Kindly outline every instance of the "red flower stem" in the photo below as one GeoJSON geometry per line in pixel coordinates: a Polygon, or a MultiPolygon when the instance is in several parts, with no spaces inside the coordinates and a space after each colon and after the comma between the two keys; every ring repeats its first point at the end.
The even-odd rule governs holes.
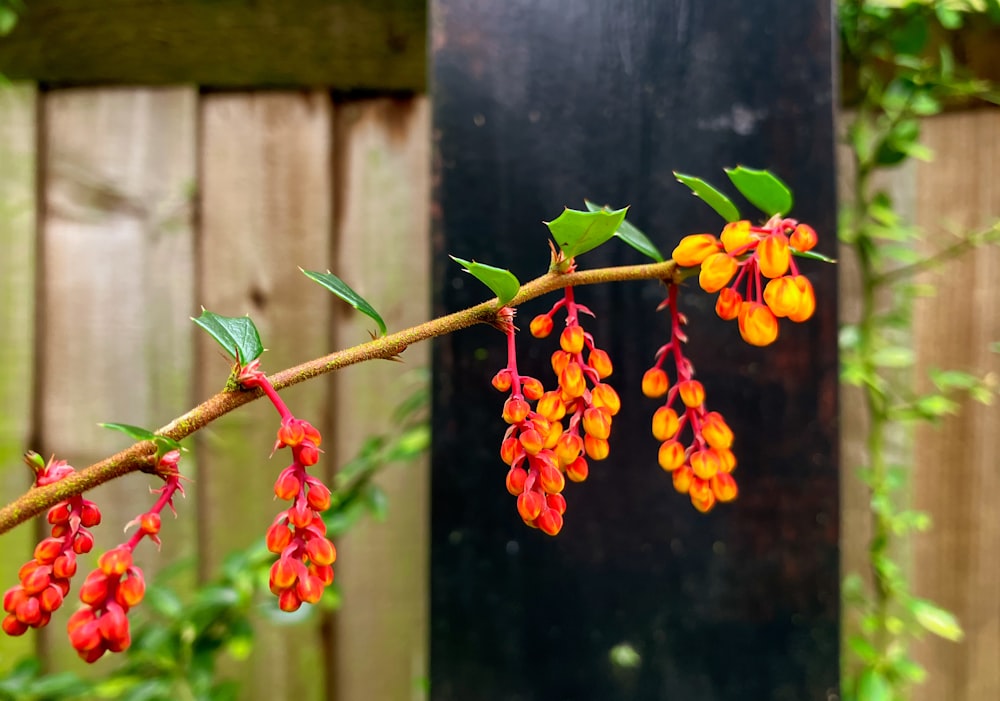
{"type": "Polygon", "coordinates": [[[260,388],[272,403],[283,421],[292,417],[292,413],[284,401],[281,399],[276,390],[267,377],[262,374],[253,380],[252,385],[260,388]]]}
{"type": "MultiPolygon", "coordinates": [[[[180,486],[180,477],[175,475],[168,478],[167,479],[159,497],[152,507],[146,513],[152,513],[161,514],[164,508],[171,502],[174,495],[180,486]]],[[[124,545],[129,551],[133,551],[140,541],[147,535],[140,526],[137,530],[124,545]]]]}
{"type": "Polygon", "coordinates": [[[515,329],[512,323],[506,331],[507,337],[507,367],[511,374],[511,397],[522,397],[520,377],[517,369],[515,329]]]}

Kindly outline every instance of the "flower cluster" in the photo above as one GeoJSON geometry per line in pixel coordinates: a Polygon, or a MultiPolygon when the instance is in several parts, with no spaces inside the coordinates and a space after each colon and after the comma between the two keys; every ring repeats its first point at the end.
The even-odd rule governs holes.
{"type": "Polygon", "coordinates": [[[184,492],[177,466],[180,458],[179,450],[171,450],[159,459],[157,471],[165,480],[162,488],[150,491],[160,494],[152,508],[126,525],[126,529],[136,525],[136,532],[124,543],[102,554],[98,560],[98,568],[89,574],[81,587],[80,596],[83,606],[70,616],[67,627],[70,641],[80,657],[87,662],[94,662],[108,652],[119,652],[130,646],[131,638],[127,612],[142,601],[145,591],[145,580],[142,570],[133,563],[133,552],[142,539],[148,538],[158,545],[162,511],[167,506],[175,513],[173,497],[184,492]]]}
{"type": "MultiPolygon", "coordinates": [[[[91,552],[95,539],[88,529],[101,523],[101,513],[96,504],[78,495],[57,504],[49,510],[47,518],[51,526],[50,536],[42,540],[35,548],[33,559],[22,566],[19,572],[20,583],[7,591],[4,596],[3,605],[6,614],[1,625],[6,634],[17,636],[24,633],[29,627],[40,628],[49,622],[52,612],[60,607],[70,588],[70,580],[77,571],[77,556],[91,552]]],[[[41,487],[59,481],[75,471],[65,461],[52,459],[46,464],[36,453],[30,453],[25,457],[35,472],[35,486],[41,487]]]]}
{"type": "Polygon", "coordinates": [[[720,292],[716,305],[716,313],[724,320],[737,319],[741,336],[751,345],[765,346],[775,341],[778,334],[778,318],[784,317],[796,322],[803,322],[812,316],[816,305],[814,290],[808,278],[800,274],[791,253],[810,251],[817,244],[817,235],[811,226],[776,216],[763,226],[757,227],[745,220],[727,223],[718,239],[713,234],[697,234],[684,237],[673,251],[672,258],[682,267],[700,266],[699,285],[709,293],[720,292]],[[762,278],[768,278],[765,286],[762,278]]]}
{"type": "Polygon", "coordinates": [[[575,481],[585,480],[589,468],[581,453],[594,460],[604,460],[609,454],[609,439],[612,419],[620,410],[620,399],[616,391],[603,380],[612,374],[613,365],[607,352],[595,346],[593,336],[580,325],[579,318],[580,313],[594,315],[588,308],[575,302],[573,286],[564,288],[564,297],[555,303],[548,313],[534,317],[530,325],[530,332],[537,338],[546,338],[554,327],[553,315],[560,309],[566,309],[565,327],[559,337],[560,348],[551,355],[551,366],[557,377],[558,389],[547,393],[539,400],[538,411],[550,421],[557,421],[568,415],[565,435],[568,446],[583,449],[575,451],[579,459],[571,472],[568,468],[566,473],[575,481]]]}
{"type": "Polygon", "coordinates": [[[667,298],[659,308],[669,308],[671,319],[671,340],[657,351],[655,365],[646,372],[642,380],[642,392],[651,399],[666,396],[664,404],[655,411],[652,421],[652,434],[661,443],[658,454],[659,465],[672,475],[674,487],[678,492],[688,494],[695,508],[706,513],[718,502],[727,502],[736,498],[738,490],[731,473],[737,464],[732,450],[733,432],[718,412],[708,412],[705,403],[705,391],[701,382],[695,379],[693,365],[683,354],[682,345],[687,339],[681,327],[687,321],[677,308],[678,287],[671,283],[667,298]],[[666,371],[662,367],[669,355],[674,361],[677,382],[671,387],[666,371]],[[680,439],[686,428],[690,429],[691,440],[687,444],[680,439]]]}
{"type": "Polygon", "coordinates": [[[269,581],[270,589],[278,598],[279,607],[286,612],[296,611],[303,603],[317,603],[334,578],[333,564],[336,558],[336,547],[326,536],[326,526],[321,514],[331,505],[331,491],[323,482],[306,471],[319,461],[321,433],[309,422],[294,417],[263,372],[259,370],[259,361],[254,361],[239,371],[238,378],[243,387],[260,387],[278,411],[282,419],[273,451],[289,447],[293,462],[281,471],[274,485],[275,496],[292,504],[278,514],[266,534],[267,549],[279,557],[271,567],[269,581]]]}

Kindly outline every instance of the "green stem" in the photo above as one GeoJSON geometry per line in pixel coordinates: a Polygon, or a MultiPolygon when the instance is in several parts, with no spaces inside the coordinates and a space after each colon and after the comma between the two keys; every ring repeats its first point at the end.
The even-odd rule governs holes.
{"type": "MultiPolygon", "coordinates": [[[[496,323],[501,306],[496,298],[471,307],[283,370],[268,377],[274,388],[279,390],[357,363],[379,359],[392,359],[404,352],[409,345],[470,327],[479,323],[496,323]]],[[[143,441],[52,484],[32,489],[0,510],[0,535],[59,502],[136,470],[154,471],[156,446],[151,441],[143,441]]],[[[664,262],[641,265],[613,267],[568,273],[548,273],[521,286],[519,292],[506,306],[513,307],[564,287],[627,281],[673,279],[676,267],[672,259],[664,262]]],[[[224,390],[159,429],[156,433],[180,441],[222,416],[265,395],[258,389],[252,391],[224,390]]]]}

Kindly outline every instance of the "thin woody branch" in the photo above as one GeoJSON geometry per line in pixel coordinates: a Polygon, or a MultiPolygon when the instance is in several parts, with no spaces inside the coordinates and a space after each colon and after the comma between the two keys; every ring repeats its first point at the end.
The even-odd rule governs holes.
{"type": "MultiPolygon", "coordinates": [[[[369,360],[393,358],[415,343],[451,333],[481,323],[491,323],[496,319],[499,308],[495,298],[469,308],[279,371],[269,378],[274,388],[279,390],[344,367],[369,360]]],[[[47,486],[32,489],[0,510],[0,535],[66,499],[134,471],[155,469],[155,445],[149,441],[143,441],[47,486]]],[[[673,260],[658,263],[605,268],[567,273],[549,273],[524,284],[507,306],[516,306],[556,290],[571,286],[638,280],[672,279],[677,266],[673,260]]],[[[156,433],[176,440],[187,437],[224,415],[264,395],[259,389],[250,391],[222,391],[160,428],[156,433]]]]}

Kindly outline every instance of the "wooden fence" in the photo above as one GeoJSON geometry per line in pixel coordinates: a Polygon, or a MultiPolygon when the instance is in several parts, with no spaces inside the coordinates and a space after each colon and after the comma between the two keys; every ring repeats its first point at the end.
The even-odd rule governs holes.
{"type": "MultiPolygon", "coordinates": [[[[297,267],[335,271],[378,307],[392,329],[415,323],[428,317],[429,111],[425,96],[339,100],[324,91],[199,93],[194,87],[42,90],[17,84],[0,92],[0,374],[0,481],[5,502],[29,484],[19,453],[29,447],[82,467],[127,445],[124,437],[96,427],[103,420],[158,427],[222,387],[230,367],[214,343],[189,322],[201,305],[226,315],[252,314],[266,343],[265,368],[273,371],[366,339],[369,323],[300,274],[297,267]]],[[[381,478],[391,501],[392,521],[364,524],[339,543],[343,559],[365,565],[338,568],[338,581],[350,605],[338,617],[291,629],[262,628],[252,661],[235,671],[253,699],[420,698],[419,680],[425,673],[427,549],[426,466],[390,472],[381,478]]],[[[137,557],[148,574],[184,556],[197,559],[188,581],[211,575],[225,554],[259,539],[279,507],[271,498],[278,462],[267,460],[276,426],[274,413],[262,403],[224,418],[199,437],[183,470],[194,478],[178,519],[165,521],[161,554],[143,545],[137,557]]],[[[287,399],[296,412],[318,422],[327,438],[322,466],[329,472],[355,454],[366,434],[388,430],[401,374],[427,364],[426,347],[408,349],[404,363],[372,363],[288,390],[287,399]]],[[[138,474],[95,490],[104,514],[97,551],[121,540],[120,528],[148,504],[150,479],[138,474]]],[[[18,655],[39,651],[52,669],[83,669],[65,640],[65,615],[38,637],[0,640],[0,667],[7,669],[18,655]]],[[[31,555],[32,528],[23,527],[0,540],[9,577],[31,555]]]]}

